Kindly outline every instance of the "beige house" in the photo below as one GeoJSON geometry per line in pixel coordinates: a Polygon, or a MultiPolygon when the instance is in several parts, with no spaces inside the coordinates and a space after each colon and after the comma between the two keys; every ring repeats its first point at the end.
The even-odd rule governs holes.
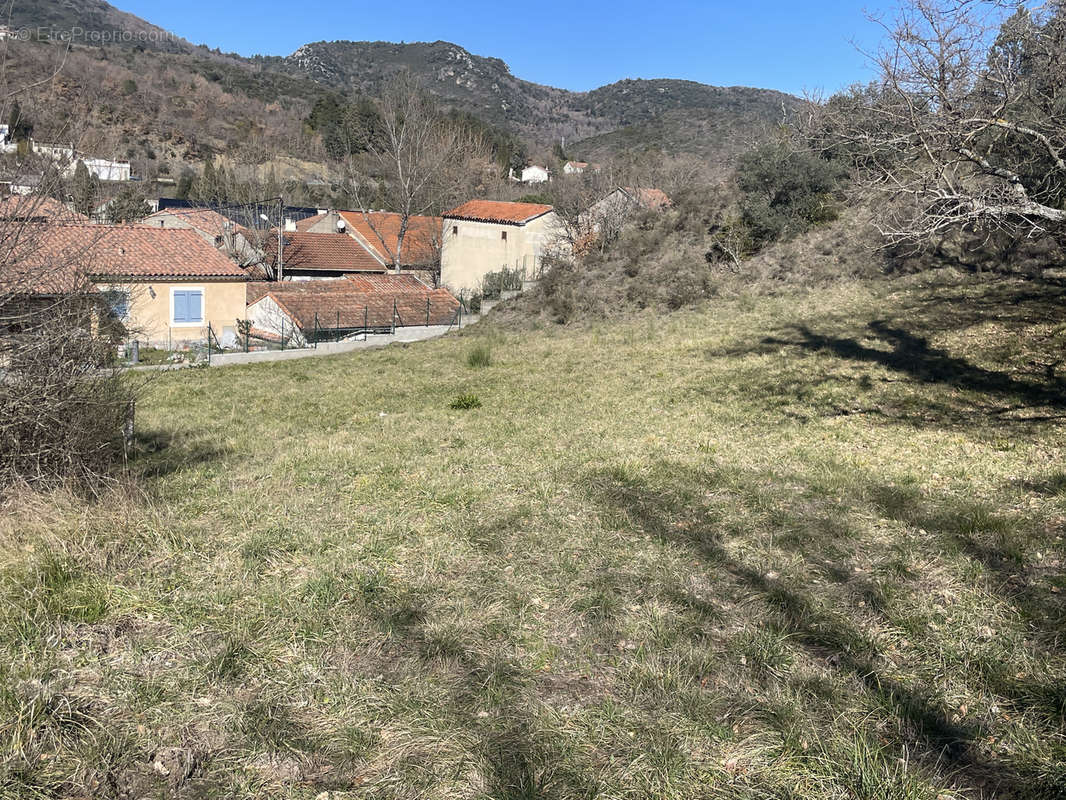
{"type": "Polygon", "coordinates": [[[48,270],[84,276],[104,296],[110,315],[123,324],[130,338],[155,346],[174,347],[206,340],[209,328],[221,344],[236,340],[237,320],[245,318],[247,277],[244,271],[193,230],[130,226],[55,224],[43,226],[30,258],[48,270]]]}
{"type": "Polygon", "coordinates": [[[213,209],[203,208],[168,208],[154,213],[142,220],[141,224],[164,229],[190,229],[195,231],[206,241],[245,267],[259,263],[262,258],[262,240],[272,240],[270,231],[254,231],[238,224],[213,209]]]}
{"type": "Polygon", "coordinates": [[[568,247],[562,234],[562,227],[551,206],[541,204],[472,200],[444,214],[441,262],[441,284],[456,293],[478,291],[485,275],[505,269],[521,271],[526,278],[539,277],[543,257],[550,252],[565,252],[568,247]]]}
{"type": "Polygon", "coordinates": [[[368,257],[378,263],[382,271],[408,272],[416,275],[428,284],[437,285],[440,269],[442,219],[438,217],[415,215],[408,217],[400,258],[401,264],[397,265],[395,257],[399,248],[399,234],[402,218],[399,214],[380,211],[329,210],[294,224],[296,231],[318,234],[344,234],[350,237],[364,249],[368,257]]]}

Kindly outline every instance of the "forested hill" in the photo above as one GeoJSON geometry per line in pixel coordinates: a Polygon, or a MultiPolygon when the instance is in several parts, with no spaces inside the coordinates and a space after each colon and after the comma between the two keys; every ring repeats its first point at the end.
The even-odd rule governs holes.
{"type": "MultiPolygon", "coordinates": [[[[569,158],[600,160],[626,152],[695,153],[713,163],[727,163],[733,154],[799,101],[777,91],[740,87],[716,87],[684,80],[624,80],[587,92],[574,92],[517,78],[502,59],[476,55],[451,42],[406,43],[334,41],[306,44],[288,56],[243,57],[191,44],[101,0],[15,0],[9,24],[13,30],[46,31],[43,41],[19,42],[9,80],[38,81],[55,61],[45,46],[62,47],[56,36],[72,30],[109,32],[111,41],[95,42],[86,34],[77,39],[59,82],[48,83],[49,91],[61,86],[67,108],[79,104],[93,107],[90,129],[105,153],[152,162],[161,150],[169,160],[198,161],[211,153],[224,154],[258,143],[294,158],[316,162],[323,156],[308,148],[300,124],[323,93],[375,96],[391,75],[408,69],[448,108],[468,113],[524,139],[531,153],[545,153],[564,140],[569,158]]],[[[41,136],[63,126],[48,124],[56,105],[46,97],[34,111],[41,136]]]]}

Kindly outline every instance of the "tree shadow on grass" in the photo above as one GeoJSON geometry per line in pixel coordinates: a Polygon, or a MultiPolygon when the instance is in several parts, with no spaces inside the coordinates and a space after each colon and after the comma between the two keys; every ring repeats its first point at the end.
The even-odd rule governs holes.
{"type": "MultiPolygon", "coordinates": [[[[1066,627],[1066,578],[1060,565],[1045,566],[1028,558],[1026,550],[1047,548],[1054,533],[1042,520],[1033,518],[1015,519],[996,513],[983,503],[931,501],[916,488],[873,484],[867,490],[868,497],[876,509],[888,517],[919,529],[935,532],[975,562],[991,577],[990,588],[1017,610],[1026,623],[1031,643],[1044,652],[1066,657],[1066,643],[1062,639],[1066,627]]],[[[1060,725],[1066,724],[1066,685],[1046,681],[1039,676],[1019,679],[1009,664],[998,664],[984,672],[990,688],[997,693],[1030,705],[1060,725]]],[[[1058,475],[1047,480],[1022,481],[1013,484],[1035,492],[1058,493],[1058,475]]]]}
{"type": "MultiPolygon", "coordinates": [[[[889,345],[892,350],[884,350],[863,345],[855,338],[818,334],[805,325],[794,325],[795,336],[787,338],[767,337],[762,344],[774,347],[793,346],[812,351],[829,351],[843,359],[873,363],[892,370],[905,373],[919,382],[948,384],[962,390],[980,392],[1004,401],[1012,400],[1026,407],[1066,408],[1066,382],[1059,380],[1043,384],[1017,379],[1005,372],[991,370],[972,364],[965,359],[931,346],[925,338],[881,320],[874,320],[866,325],[867,331],[889,345]]],[[[1013,410],[1008,407],[1000,411],[1013,410]]]]}
{"type": "MultiPolygon", "coordinates": [[[[829,416],[862,414],[919,425],[973,425],[975,414],[1001,428],[1066,419],[1066,380],[1059,375],[1064,361],[1060,344],[1049,332],[1033,329],[1061,318],[1066,305],[1066,290],[1057,282],[1008,280],[971,284],[945,285],[900,293],[884,300],[878,316],[862,318],[861,314],[825,314],[816,320],[786,324],[758,342],[707,352],[711,359],[778,354],[782,349],[793,354],[819,354],[823,358],[766,374],[737,371],[740,392],[778,404],[804,402],[807,409],[829,416]],[[957,333],[987,323],[994,323],[999,340],[991,341],[987,330],[973,340],[995,367],[975,363],[965,341],[951,350],[932,345],[929,338],[946,332],[957,333]],[[895,376],[854,375],[864,364],[890,371],[895,376]],[[841,399],[840,392],[824,395],[816,390],[833,383],[846,389],[851,401],[841,399]],[[909,383],[916,391],[899,391],[909,383]]],[[[800,412],[785,410],[785,415],[804,416],[800,412]]]]}
{"type": "MultiPolygon", "coordinates": [[[[593,798],[599,793],[599,783],[573,755],[574,745],[537,716],[536,692],[540,676],[513,658],[513,648],[479,640],[478,632],[451,631],[436,625],[430,596],[404,587],[392,587],[365,605],[364,611],[389,638],[393,651],[393,663],[397,671],[412,675],[431,673],[443,688],[438,707],[455,721],[458,729],[473,736],[477,742],[471,753],[484,783],[486,800],[593,798]]],[[[498,523],[489,527],[490,537],[494,543],[498,523]]],[[[496,594],[503,595],[506,590],[501,586],[496,594]]]]}
{"type": "Polygon", "coordinates": [[[136,431],[133,442],[127,453],[127,461],[130,471],[137,477],[150,479],[162,477],[223,458],[227,452],[226,448],[220,445],[217,439],[210,439],[202,434],[169,430],[136,431]]]}
{"type": "MultiPolygon", "coordinates": [[[[725,545],[723,521],[708,498],[737,485],[732,477],[665,462],[649,477],[639,477],[622,470],[601,470],[582,477],[581,484],[606,511],[622,514],[641,531],[691,550],[704,563],[714,584],[735,584],[761,605],[770,623],[815,658],[862,687],[869,702],[899,720],[899,757],[914,758],[935,774],[961,788],[1019,797],[1062,797],[1063,775],[1048,775],[1038,767],[1017,762],[1008,756],[991,757],[977,745],[991,734],[982,722],[957,719],[938,698],[935,689],[896,680],[886,673],[882,653],[844,610],[827,609],[816,601],[810,582],[768,575],[733,557],[725,545]]],[[[789,545],[810,564],[809,572],[818,572],[820,535],[804,542],[797,538],[789,545]]],[[[810,529],[832,531],[832,526],[819,525],[819,520],[829,512],[819,508],[798,506],[789,512],[807,518],[810,529]]]]}

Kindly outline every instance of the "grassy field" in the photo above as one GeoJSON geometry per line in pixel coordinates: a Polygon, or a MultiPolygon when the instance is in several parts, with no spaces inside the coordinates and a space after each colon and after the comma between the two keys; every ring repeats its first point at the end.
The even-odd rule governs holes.
{"type": "Polygon", "coordinates": [[[0,520],[0,795],[5,797],[564,798],[1054,798],[1066,796],[1066,574],[1063,569],[1066,503],[1063,286],[1053,280],[984,282],[945,274],[766,298],[723,301],[675,315],[581,329],[545,328],[520,335],[483,326],[434,342],[328,358],[162,374],[140,405],[138,452],[130,464],[145,494],[87,503],[62,495],[9,497],[0,520]]]}

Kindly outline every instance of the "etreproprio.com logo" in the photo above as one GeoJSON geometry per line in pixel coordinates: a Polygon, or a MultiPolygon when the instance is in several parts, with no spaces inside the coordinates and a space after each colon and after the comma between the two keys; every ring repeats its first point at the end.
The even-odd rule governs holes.
{"type": "Polygon", "coordinates": [[[175,36],[167,31],[159,30],[139,31],[116,29],[88,29],[80,27],[65,29],[48,26],[24,27],[7,33],[7,37],[23,41],[40,40],[48,40],[78,43],[103,44],[122,43],[157,43],[176,40],[175,36]]]}

